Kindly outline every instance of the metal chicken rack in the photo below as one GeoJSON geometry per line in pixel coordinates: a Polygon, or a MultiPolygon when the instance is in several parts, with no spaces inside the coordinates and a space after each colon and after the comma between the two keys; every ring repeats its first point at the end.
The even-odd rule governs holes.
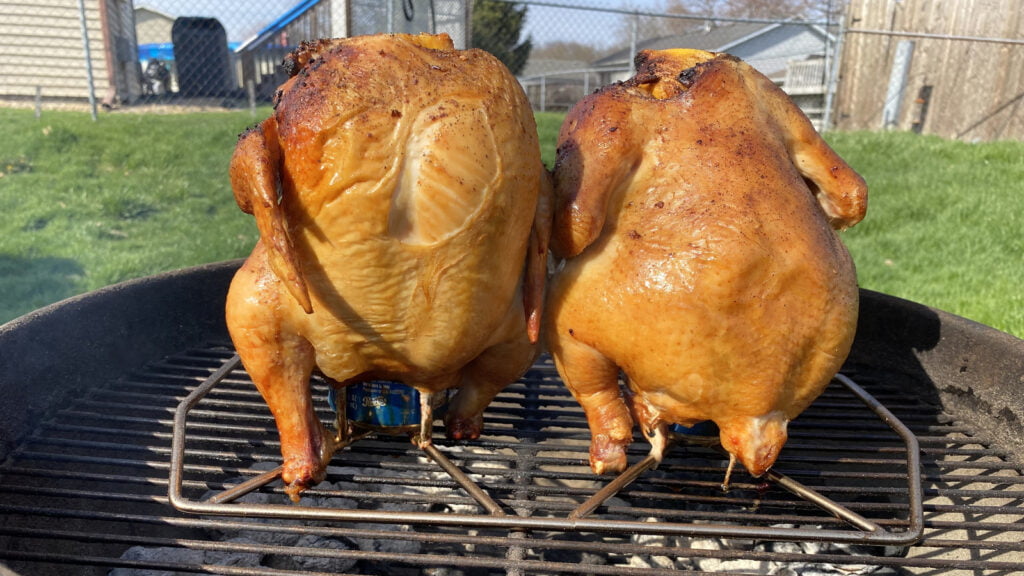
{"type": "MultiPolygon", "coordinates": [[[[169,478],[169,499],[173,507],[184,512],[206,515],[245,516],[312,521],[357,522],[571,532],[649,534],[666,536],[717,537],[795,541],[822,541],[868,545],[909,545],[919,541],[924,531],[919,446],[915,435],[885,407],[847,376],[839,373],[835,378],[899,437],[905,446],[907,502],[905,530],[891,531],[784,474],[770,469],[764,476],[765,480],[820,508],[855,529],[760,526],[739,524],[658,522],[597,518],[592,515],[598,508],[658,464],[649,455],[610,481],[564,517],[553,517],[511,514],[436,446],[428,445],[421,450],[485,510],[487,514],[464,514],[331,508],[291,505],[239,502],[240,497],[280,479],[281,466],[201,500],[187,498],[182,491],[186,457],[186,433],[189,414],[225,377],[241,365],[236,354],[192,391],[177,407],[174,420],[169,478]]],[[[696,444],[727,454],[712,438],[671,433],[669,445],[696,444]]],[[[340,452],[373,432],[360,432],[345,439],[339,447],[340,452]]]]}

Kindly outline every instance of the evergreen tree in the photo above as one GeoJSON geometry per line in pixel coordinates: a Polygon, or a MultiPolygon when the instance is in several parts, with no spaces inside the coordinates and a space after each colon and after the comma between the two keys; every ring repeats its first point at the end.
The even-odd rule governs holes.
{"type": "Polygon", "coordinates": [[[471,43],[472,47],[482,49],[492,54],[505,64],[514,75],[520,73],[525,66],[532,48],[532,37],[519,42],[523,24],[525,23],[527,7],[514,3],[491,0],[474,0],[472,8],[472,30],[471,43]]]}

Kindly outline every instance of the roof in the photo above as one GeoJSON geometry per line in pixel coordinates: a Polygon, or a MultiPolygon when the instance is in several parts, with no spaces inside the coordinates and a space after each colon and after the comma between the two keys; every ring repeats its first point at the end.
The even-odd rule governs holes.
{"type": "MultiPolygon", "coordinates": [[[[821,27],[809,24],[763,23],[738,23],[710,26],[700,26],[683,33],[653,38],[637,43],[636,50],[660,50],[672,48],[694,48],[717,52],[736,52],[741,45],[748,44],[746,52],[754,51],[751,41],[762,37],[766,40],[785,30],[800,29],[808,30],[824,39],[828,35],[821,27]]],[[[593,66],[599,68],[625,67],[630,65],[631,48],[624,48],[593,62],[593,66]]],[[[752,54],[737,54],[749,61],[755,59],[757,55],[752,54]]],[[[803,56],[813,54],[817,51],[809,48],[803,56]]],[[[769,74],[779,72],[775,69],[762,71],[769,74]]],[[[778,34],[781,38],[785,34],[778,34]]]]}
{"type": "MultiPolygon", "coordinates": [[[[744,38],[764,32],[766,28],[777,25],[772,24],[752,23],[735,23],[719,26],[702,26],[696,27],[684,33],[652,38],[637,43],[636,50],[660,50],[672,48],[697,48],[710,51],[725,51],[724,47],[731,45],[744,38]]],[[[623,63],[629,64],[631,51],[628,47],[612,53],[594,62],[594,66],[607,66],[623,63]]]]}
{"type": "Polygon", "coordinates": [[[284,13],[261,30],[256,35],[240,44],[236,51],[241,51],[252,45],[257,45],[268,39],[304,14],[306,12],[321,2],[321,0],[303,0],[284,13]]]}

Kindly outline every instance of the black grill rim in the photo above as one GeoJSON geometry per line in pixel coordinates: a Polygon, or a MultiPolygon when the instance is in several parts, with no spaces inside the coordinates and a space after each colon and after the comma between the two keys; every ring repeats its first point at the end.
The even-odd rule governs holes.
{"type": "Polygon", "coordinates": [[[111,376],[140,368],[148,362],[211,339],[228,339],[223,310],[227,287],[243,260],[234,260],[178,270],[114,285],[53,304],[6,323],[0,326],[0,383],[5,401],[0,404],[0,462],[8,454],[44,411],[75,390],[105,381],[111,376]]]}
{"type": "MultiPolygon", "coordinates": [[[[942,515],[971,512],[970,504],[955,503],[927,506],[926,527],[935,532],[921,544],[936,552],[928,557],[852,556],[848,561],[868,560],[880,566],[920,568],[931,574],[960,573],[962,561],[943,556],[956,549],[972,559],[972,574],[1010,573],[1020,569],[1020,562],[1004,561],[1000,553],[1024,554],[1024,546],[1018,541],[960,541],[955,531],[1020,534],[1021,470],[1024,454],[1024,341],[946,312],[876,292],[861,289],[861,320],[849,365],[883,369],[915,387],[910,390],[945,410],[952,420],[917,428],[926,475],[941,479],[945,484],[926,488],[926,497],[1010,498],[1013,502],[990,510],[1019,518],[996,522],[946,520],[942,515]],[[991,488],[959,491],[979,479],[971,470],[985,468],[991,488]],[[966,435],[949,453],[950,434],[966,435]],[[935,459],[952,452],[955,459],[935,459]]],[[[0,326],[0,392],[0,464],[13,455],[49,410],[101,382],[150,366],[173,373],[180,368],[161,359],[184,351],[202,360],[203,367],[217,362],[220,354],[194,349],[197,342],[228,342],[223,321],[224,293],[241,261],[230,261],[178,271],[122,284],[59,303],[0,326]]],[[[571,569],[557,563],[515,560],[523,547],[507,543],[508,560],[499,563],[507,573],[550,572],[604,573],[606,568],[581,565],[571,569]]],[[[144,492],[166,481],[169,465],[150,459],[141,465],[126,457],[124,463],[144,471],[130,482],[144,492]]],[[[586,551],[591,544],[513,532],[509,535],[524,539],[530,548],[586,551]]],[[[483,530],[478,536],[401,533],[397,539],[469,540],[486,546],[508,541],[483,530]]],[[[41,554],[12,548],[12,529],[0,524],[0,559],[18,561],[41,554]]],[[[18,509],[0,500],[0,516],[67,518],[67,510],[18,509]]],[[[133,563],[85,554],[53,553],[68,562],[107,567],[133,563]]],[[[167,515],[149,521],[185,529],[200,527],[211,520],[167,515]]],[[[796,562],[816,556],[731,552],[721,557],[778,558],[796,562]]],[[[715,556],[714,552],[672,546],[657,549],[671,555],[715,556]]],[[[678,570],[642,570],[611,566],[607,573],[678,574],[678,570]]],[[[174,410],[140,414],[136,420],[168,422],[174,410]]],[[[103,537],[67,528],[67,537],[80,543],[103,537]]],[[[170,509],[165,497],[140,495],[137,500],[170,509]]],[[[32,470],[0,469],[0,477],[28,473],[32,470]]],[[[271,570],[237,570],[224,573],[271,574],[271,570]]],[[[632,553],[656,553],[636,543],[632,553]]],[[[272,421],[245,425],[272,429],[272,421]]],[[[87,481],[106,482],[104,472],[87,481]]],[[[422,559],[409,558],[410,565],[422,565],[422,559]]],[[[132,427],[132,418],[128,417],[121,424],[132,427]]],[[[221,518],[215,522],[248,522],[221,518]]],[[[878,396],[883,405],[891,398],[878,396]]],[[[146,386],[163,386],[154,381],[146,386]]]]}

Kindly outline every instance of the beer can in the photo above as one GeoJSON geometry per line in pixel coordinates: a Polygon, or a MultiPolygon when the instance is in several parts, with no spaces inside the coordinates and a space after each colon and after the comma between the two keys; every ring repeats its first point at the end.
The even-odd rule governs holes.
{"type": "MultiPolygon", "coordinates": [[[[354,427],[392,434],[417,433],[419,429],[422,415],[421,406],[421,393],[414,388],[399,382],[378,380],[374,380],[347,385],[341,394],[345,400],[345,409],[344,414],[354,427]]],[[[434,415],[439,416],[449,396],[448,391],[435,395],[434,415]]],[[[331,388],[328,395],[328,401],[334,411],[338,411],[338,392],[331,388]]]]}
{"type": "Polygon", "coordinates": [[[716,437],[719,435],[719,429],[714,421],[708,420],[694,424],[693,426],[687,427],[680,424],[674,424],[669,427],[671,432],[678,434],[693,436],[716,437]]]}

